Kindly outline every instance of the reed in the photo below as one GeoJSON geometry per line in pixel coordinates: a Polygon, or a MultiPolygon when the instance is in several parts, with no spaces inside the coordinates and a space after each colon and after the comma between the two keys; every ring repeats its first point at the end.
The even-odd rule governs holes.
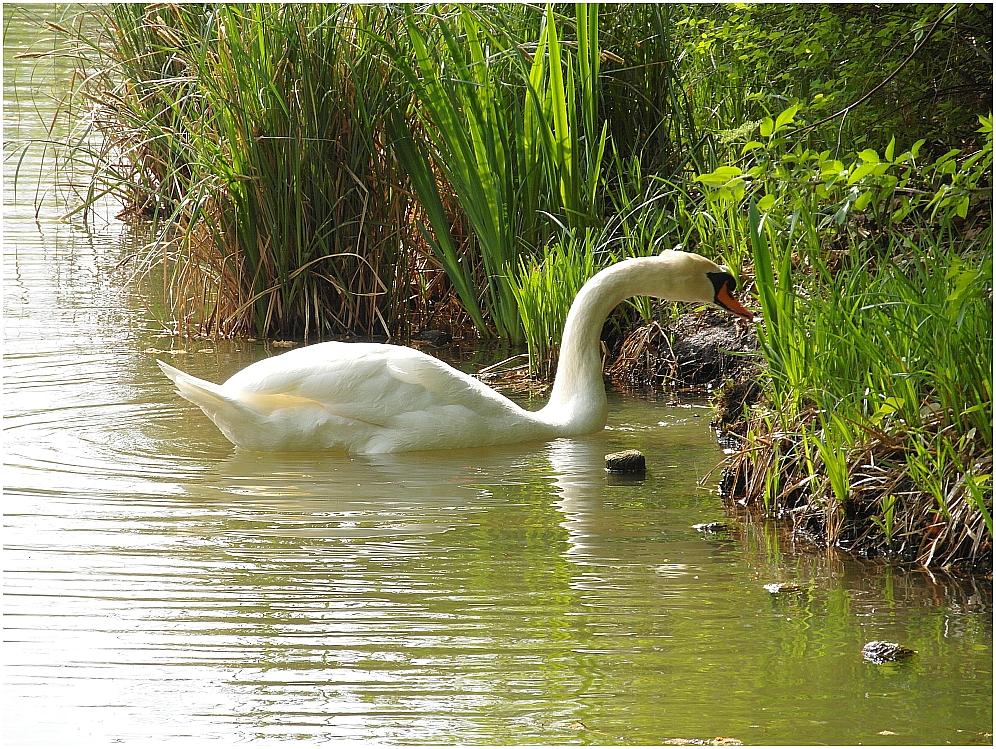
{"type": "Polygon", "coordinates": [[[570,235],[564,240],[545,246],[541,258],[522,259],[511,284],[528,348],[530,374],[538,379],[549,379],[555,371],[563,329],[573,300],[583,285],[603,267],[606,261],[606,252],[597,246],[598,235],[589,227],[581,238],[570,235]]]}
{"type": "MultiPolygon", "coordinates": [[[[679,177],[690,163],[699,171],[708,171],[711,167],[703,160],[708,137],[702,126],[702,117],[695,98],[697,87],[690,85],[689,77],[696,73],[688,64],[693,59],[686,48],[692,35],[686,33],[688,25],[681,7],[669,4],[642,4],[602,5],[604,44],[615,60],[603,73],[603,109],[616,149],[626,160],[637,159],[645,172],[669,179],[679,177]]],[[[613,176],[625,182],[628,172],[615,170],[613,176]]]]}
{"type": "MultiPolygon", "coordinates": [[[[136,217],[154,221],[157,240],[140,258],[139,275],[161,275],[166,310],[176,329],[211,335],[247,334],[298,337],[398,332],[441,300],[437,273],[441,268],[479,333],[519,342],[523,333],[509,280],[522,260],[571,234],[605,227],[614,184],[624,187],[630,176],[604,156],[615,151],[605,113],[619,113],[618,89],[601,68],[606,60],[619,69],[624,60],[600,46],[603,25],[616,23],[629,11],[578,3],[567,16],[525,7],[411,6],[400,9],[352,6],[212,6],[109,6],[89,14],[101,33],[75,31],[86,82],[80,94],[100,107],[97,124],[108,136],[104,152],[89,155],[96,177],[89,194],[115,193],[136,217]]],[[[636,44],[616,29],[613,39],[627,49],[643,50],[648,87],[666,78],[672,106],[681,98],[670,10],[646,16],[660,33],[658,44],[636,44]],[[668,57],[664,69],[646,61],[652,47],[668,57]]],[[[671,114],[676,149],[690,125],[686,98],[671,114]]]]}
{"type": "Polygon", "coordinates": [[[462,6],[445,14],[406,10],[405,35],[398,40],[378,39],[391,66],[403,72],[413,92],[408,117],[426,137],[422,145],[399,117],[391,122],[396,152],[428,214],[434,232],[433,247],[481,332],[487,333],[473,283],[478,265],[482,268],[486,302],[484,308],[500,337],[516,342],[523,338],[516,300],[508,279],[522,257],[533,253],[559,231],[598,225],[601,221],[601,164],[608,133],[598,114],[599,66],[597,11],[583,3],[575,6],[577,38],[573,55],[559,39],[558,20],[550,8],[542,15],[537,41],[528,54],[503,16],[485,15],[478,9],[462,6]],[[474,237],[469,260],[458,257],[437,174],[443,174],[474,237]]]}
{"type": "Polygon", "coordinates": [[[91,72],[85,94],[102,106],[111,144],[99,174],[107,189],[121,192],[135,211],[157,222],[157,242],[144,255],[141,273],[158,264],[165,266],[171,311],[181,328],[193,328],[203,334],[247,334],[307,338],[343,333],[388,334],[405,325],[409,300],[418,299],[409,268],[420,263],[418,242],[405,242],[413,218],[403,179],[387,152],[385,125],[400,77],[385,69],[370,48],[369,28],[382,32],[396,21],[389,11],[377,7],[300,5],[118,6],[95,12],[104,34],[94,45],[102,69],[91,72]],[[111,168],[112,162],[128,164],[127,173],[111,168]]]}

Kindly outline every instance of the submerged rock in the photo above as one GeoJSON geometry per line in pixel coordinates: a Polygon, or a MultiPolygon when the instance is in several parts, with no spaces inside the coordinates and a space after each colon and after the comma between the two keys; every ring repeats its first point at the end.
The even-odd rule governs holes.
{"type": "Polygon", "coordinates": [[[645,473],[646,469],[646,464],[645,457],[639,450],[626,450],[619,452],[610,454],[605,456],[605,470],[611,473],[640,474],[645,473]]]}
{"type": "Polygon", "coordinates": [[[453,341],[452,335],[448,332],[436,330],[424,330],[417,333],[413,336],[413,341],[417,341],[424,342],[436,347],[440,347],[448,345],[453,341]]]}
{"type": "Polygon", "coordinates": [[[708,523],[694,524],[692,528],[697,531],[703,533],[720,533],[728,531],[729,527],[726,523],[720,522],[712,522],[708,523]]]}
{"type": "Polygon", "coordinates": [[[876,664],[881,664],[887,662],[899,661],[908,659],[917,652],[900,644],[883,641],[870,641],[863,647],[862,652],[864,660],[876,664]]]}
{"type": "Polygon", "coordinates": [[[777,582],[763,585],[764,589],[773,595],[776,595],[784,593],[797,593],[804,590],[803,586],[792,582],[777,582]]]}

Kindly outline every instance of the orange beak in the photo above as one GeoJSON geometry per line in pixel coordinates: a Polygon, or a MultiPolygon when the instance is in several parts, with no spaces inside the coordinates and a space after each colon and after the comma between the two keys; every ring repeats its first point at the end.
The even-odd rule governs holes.
{"type": "Polygon", "coordinates": [[[727,310],[752,322],[755,316],[753,312],[742,305],[731,293],[728,286],[724,285],[718,291],[715,298],[718,305],[727,310]]]}

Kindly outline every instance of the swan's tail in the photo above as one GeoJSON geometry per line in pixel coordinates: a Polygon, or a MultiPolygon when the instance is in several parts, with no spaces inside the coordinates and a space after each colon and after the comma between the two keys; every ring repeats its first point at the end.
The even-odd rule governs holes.
{"type": "Polygon", "coordinates": [[[217,407],[225,405],[231,405],[231,399],[225,395],[221,386],[195,377],[167,364],[160,360],[156,361],[164,373],[173,383],[177,388],[181,396],[207,411],[208,407],[217,407]]]}
{"type": "Polygon", "coordinates": [[[226,393],[222,386],[195,377],[165,363],[160,360],[156,360],[161,369],[177,388],[182,397],[198,406],[234,444],[239,445],[244,441],[236,438],[246,426],[258,426],[263,415],[251,408],[245,403],[243,398],[236,398],[226,393]]]}

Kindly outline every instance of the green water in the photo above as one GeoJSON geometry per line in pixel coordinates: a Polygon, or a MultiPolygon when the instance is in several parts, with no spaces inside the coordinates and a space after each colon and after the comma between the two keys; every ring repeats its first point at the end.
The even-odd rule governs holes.
{"type": "Polygon", "coordinates": [[[69,73],[56,60],[14,58],[49,35],[7,6],[5,10],[4,423],[4,743],[41,746],[205,740],[350,739],[388,743],[655,744],[670,738],[735,738],[747,744],[992,744],[992,582],[959,581],[793,549],[774,526],[738,526],[712,537],[690,526],[725,518],[712,471],[724,458],[708,429],[709,411],[698,404],[669,405],[613,393],[609,429],[591,437],[497,449],[365,458],[316,454],[273,456],[236,451],[196,409],[177,397],[154,363],[157,355],[197,375],[220,381],[270,350],[244,342],[184,344],[160,335],[137,298],[112,271],[135,246],[109,206],[90,232],[63,221],[53,202],[34,204],[56,181],[37,148],[27,151],[16,193],[13,178],[23,142],[41,135],[69,73]],[[642,483],[614,485],[601,469],[605,453],[630,446],[645,451],[651,472],[642,483]],[[861,662],[861,646],[874,638],[898,641],[919,651],[909,663],[877,666],[861,662]],[[774,597],[761,586],[777,580],[800,581],[804,592],[774,597]]]}

